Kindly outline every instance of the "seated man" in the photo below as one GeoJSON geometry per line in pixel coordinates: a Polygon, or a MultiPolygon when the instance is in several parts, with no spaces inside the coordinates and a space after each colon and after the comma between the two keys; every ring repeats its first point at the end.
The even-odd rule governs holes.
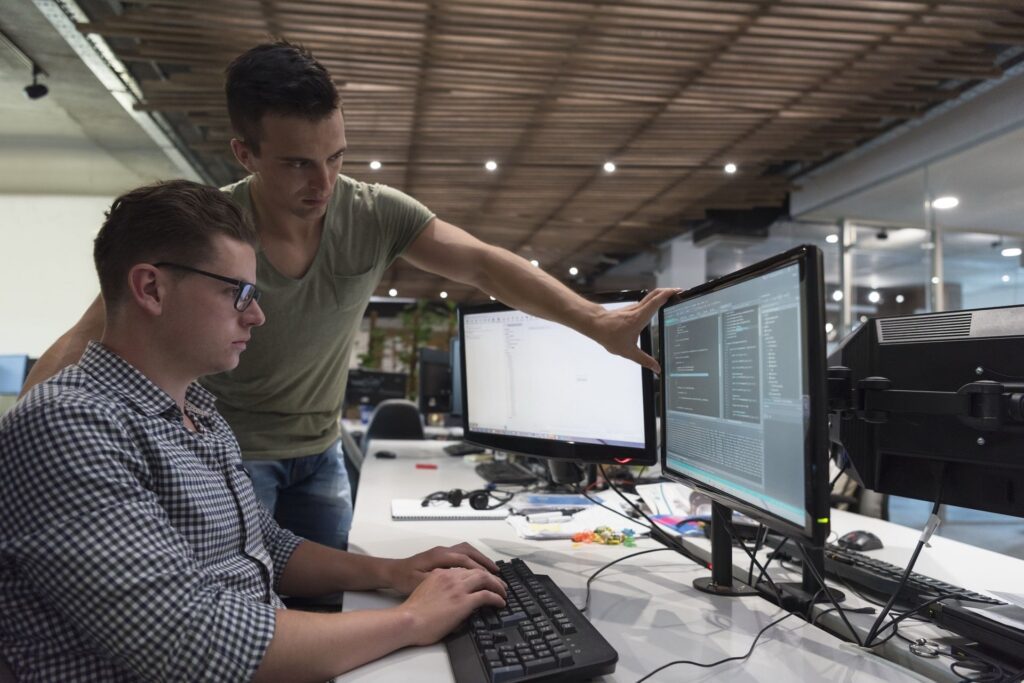
{"type": "Polygon", "coordinates": [[[431,550],[399,561],[363,556],[316,545],[280,528],[256,501],[233,434],[196,378],[234,368],[254,328],[265,321],[255,284],[257,235],[238,207],[220,191],[181,180],[137,189],[116,199],[95,242],[94,256],[107,311],[103,340],[90,343],[80,361],[30,391],[0,422],[0,653],[20,680],[67,681],[324,680],[404,646],[436,642],[480,605],[503,606],[505,585],[493,573],[497,566],[468,544],[431,550]],[[377,611],[325,615],[285,610],[277,593],[301,596],[389,587],[409,596],[401,606],[377,611]]]}

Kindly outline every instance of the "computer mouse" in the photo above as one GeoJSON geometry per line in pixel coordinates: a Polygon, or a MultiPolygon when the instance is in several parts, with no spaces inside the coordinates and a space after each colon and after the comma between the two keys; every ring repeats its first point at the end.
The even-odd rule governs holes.
{"type": "Polygon", "coordinates": [[[875,550],[883,548],[883,544],[879,537],[869,531],[861,530],[855,530],[841,536],[837,542],[841,547],[852,550],[859,551],[866,551],[875,550]]]}

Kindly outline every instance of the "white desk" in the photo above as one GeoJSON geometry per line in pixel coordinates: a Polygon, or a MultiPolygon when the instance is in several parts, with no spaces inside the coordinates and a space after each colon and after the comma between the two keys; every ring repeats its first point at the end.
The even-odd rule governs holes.
{"type": "MultiPolygon", "coordinates": [[[[603,573],[593,584],[590,618],[620,655],[616,671],[604,681],[634,681],[661,665],[678,658],[709,662],[746,652],[758,631],[783,613],[761,597],[721,598],[697,592],[690,583],[706,571],[668,550],[627,560],[603,573]]],[[[586,579],[603,564],[633,551],[622,547],[584,546],[574,548],[569,541],[526,541],[518,538],[505,521],[394,522],[390,518],[390,499],[397,497],[420,497],[437,490],[478,487],[481,483],[470,462],[442,454],[443,442],[374,441],[363,471],[350,542],[352,550],[393,557],[406,556],[433,546],[468,540],[493,558],[523,557],[536,572],[549,574],[576,604],[583,603],[586,579]],[[380,449],[396,452],[397,459],[376,459],[372,454],[380,449]],[[428,462],[438,469],[416,468],[428,462]]],[[[672,667],[653,677],[651,681],[703,680],[720,676],[729,680],[817,680],[880,681],[926,680],[907,669],[846,644],[826,632],[793,617],[766,632],[748,660],[721,665],[710,670],[683,665],[672,667]]],[[[337,679],[342,682],[408,680],[448,683],[453,680],[445,649],[440,645],[399,651],[337,679]]],[[[396,595],[372,593],[346,593],[345,611],[393,606],[400,600],[396,595]]],[[[863,527],[864,518],[838,515],[836,529],[852,521],[863,527]]],[[[640,540],[638,549],[659,547],[654,541],[640,540]]]]}

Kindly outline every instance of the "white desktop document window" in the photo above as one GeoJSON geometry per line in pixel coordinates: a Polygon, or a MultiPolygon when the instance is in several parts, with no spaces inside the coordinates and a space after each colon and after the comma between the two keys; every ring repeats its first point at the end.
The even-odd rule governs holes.
{"type": "MultiPolygon", "coordinates": [[[[644,447],[642,369],[638,364],[610,353],[591,339],[567,327],[516,310],[465,315],[466,395],[464,399],[468,408],[469,428],[474,431],[545,439],[644,447]]],[[[631,301],[603,304],[607,310],[629,306],[631,301]]]]}

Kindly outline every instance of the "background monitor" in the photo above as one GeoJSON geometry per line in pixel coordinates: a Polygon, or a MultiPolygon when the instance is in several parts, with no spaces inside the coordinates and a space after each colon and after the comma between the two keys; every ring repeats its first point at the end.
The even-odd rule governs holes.
{"type": "Polygon", "coordinates": [[[356,406],[362,405],[375,406],[387,399],[400,398],[405,398],[406,394],[408,378],[407,374],[364,369],[350,369],[348,377],[345,396],[345,405],[356,406]]]}
{"type": "MultiPolygon", "coordinates": [[[[460,333],[465,440],[478,445],[512,453],[576,461],[608,463],[629,460],[635,464],[655,464],[657,457],[653,397],[653,374],[632,361],[609,353],[600,344],[569,328],[499,304],[460,307],[460,333]]],[[[631,305],[640,299],[640,292],[624,292],[594,298],[606,308],[613,309],[631,305]]],[[[649,331],[641,335],[640,348],[650,349],[649,331]]]]}
{"type": "Polygon", "coordinates": [[[828,530],[827,451],[824,309],[821,252],[813,246],[803,246],[672,297],[659,313],[662,378],[662,473],[708,493],[712,499],[787,534],[823,540],[828,530]]]}
{"type": "Polygon", "coordinates": [[[10,395],[17,396],[22,389],[29,367],[29,359],[27,355],[0,355],[0,395],[10,395]]]}
{"type": "Polygon", "coordinates": [[[462,382],[461,361],[461,343],[460,338],[456,337],[450,341],[451,385],[451,405],[450,414],[454,417],[461,417],[463,413],[462,382]]]}
{"type": "Polygon", "coordinates": [[[418,387],[419,410],[424,415],[432,413],[449,413],[451,406],[451,394],[452,374],[450,360],[450,352],[429,348],[419,348],[418,369],[419,374],[418,387]]]}
{"type": "Polygon", "coordinates": [[[830,381],[839,381],[850,401],[833,419],[833,438],[843,446],[859,482],[874,491],[1009,515],[1024,516],[1024,360],[1024,306],[946,312],[870,320],[845,339],[830,359],[830,381]]]}

